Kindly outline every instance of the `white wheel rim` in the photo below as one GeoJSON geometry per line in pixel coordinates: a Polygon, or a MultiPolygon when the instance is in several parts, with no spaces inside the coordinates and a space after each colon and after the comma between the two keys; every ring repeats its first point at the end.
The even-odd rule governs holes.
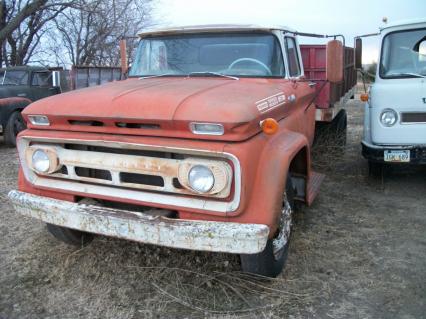
{"type": "Polygon", "coordinates": [[[273,248],[273,253],[276,260],[281,259],[285,247],[288,242],[290,236],[292,220],[292,209],[287,197],[286,193],[284,193],[283,202],[283,206],[281,211],[279,231],[278,235],[274,238],[272,242],[273,248]]]}

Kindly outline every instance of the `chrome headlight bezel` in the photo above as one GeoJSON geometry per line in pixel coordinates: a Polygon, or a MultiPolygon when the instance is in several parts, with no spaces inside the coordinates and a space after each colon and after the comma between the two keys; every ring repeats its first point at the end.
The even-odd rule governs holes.
{"type": "Polygon", "coordinates": [[[192,158],[186,158],[180,165],[178,171],[178,179],[180,184],[187,189],[199,195],[213,195],[219,198],[225,198],[229,196],[232,182],[232,167],[225,161],[204,159],[192,158]],[[193,182],[191,182],[190,172],[197,167],[203,167],[202,169],[210,170],[213,182],[211,187],[206,187],[206,189],[202,190],[194,186],[193,182]]]}
{"type": "Polygon", "coordinates": [[[61,168],[55,149],[51,147],[47,147],[34,145],[29,147],[26,151],[26,158],[28,167],[32,170],[38,174],[49,174],[53,173],[57,171],[61,168]],[[47,168],[42,170],[39,166],[38,168],[36,163],[34,163],[35,157],[38,153],[42,158],[44,155],[44,160],[49,163],[47,168]]]}
{"type": "Polygon", "coordinates": [[[398,115],[396,111],[392,109],[388,108],[381,111],[379,118],[381,124],[386,127],[391,127],[395,125],[397,123],[398,119],[398,115]],[[390,122],[386,122],[386,119],[390,119],[390,122]],[[385,117],[388,116],[387,118],[385,117]]]}

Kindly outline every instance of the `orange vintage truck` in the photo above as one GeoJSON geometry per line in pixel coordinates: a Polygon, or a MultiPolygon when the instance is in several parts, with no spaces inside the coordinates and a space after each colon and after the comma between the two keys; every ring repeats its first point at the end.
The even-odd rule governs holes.
{"type": "MultiPolygon", "coordinates": [[[[296,31],[283,27],[222,25],[174,28],[143,33],[127,80],[70,92],[33,103],[22,112],[29,128],[19,134],[17,146],[20,160],[19,190],[10,191],[9,196],[17,212],[46,222],[49,231],[57,238],[71,244],[85,244],[98,234],[169,247],[240,254],[243,271],[269,276],[277,276],[282,270],[287,258],[294,202],[299,201],[311,205],[323,176],[312,171],[310,153],[315,131],[316,91],[315,84],[305,77],[296,31]]],[[[327,43],[327,83],[340,83],[343,76],[343,47],[341,41],[333,40],[327,43]]]]}

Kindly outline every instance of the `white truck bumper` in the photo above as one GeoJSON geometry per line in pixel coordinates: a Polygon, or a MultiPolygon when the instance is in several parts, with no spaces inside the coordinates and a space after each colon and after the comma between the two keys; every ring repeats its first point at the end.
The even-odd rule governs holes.
{"type": "Polygon", "coordinates": [[[138,212],[128,211],[75,203],[38,196],[20,191],[12,190],[8,196],[16,211],[20,214],[38,219],[44,222],[73,229],[145,243],[175,248],[242,254],[253,254],[263,251],[268,239],[269,227],[261,224],[246,224],[227,222],[199,221],[166,218],[161,216],[154,216],[138,212]]]}

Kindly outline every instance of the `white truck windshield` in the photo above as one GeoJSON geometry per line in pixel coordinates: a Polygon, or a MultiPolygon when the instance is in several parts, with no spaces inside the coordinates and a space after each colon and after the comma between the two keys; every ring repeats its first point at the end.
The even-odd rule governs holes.
{"type": "Polygon", "coordinates": [[[200,34],[181,34],[177,35],[145,38],[140,41],[129,75],[143,77],[147,76],[166,75],[186,76],[194,74],[215,75],[222,75],[256,77],[284,77],[284,67],[280,45],[278,40],[273,34],[252,33],[248,34],[238,33],[204,33],[200,34]]]}
{"type": "Polygon", "coordinates": [[[380,68],[380,78],[399,78],[422,77],[426,77],[426,28],[414,30],[400,31],[391,33],[385,36],[383,40],[382,49],[380,68]]]}

